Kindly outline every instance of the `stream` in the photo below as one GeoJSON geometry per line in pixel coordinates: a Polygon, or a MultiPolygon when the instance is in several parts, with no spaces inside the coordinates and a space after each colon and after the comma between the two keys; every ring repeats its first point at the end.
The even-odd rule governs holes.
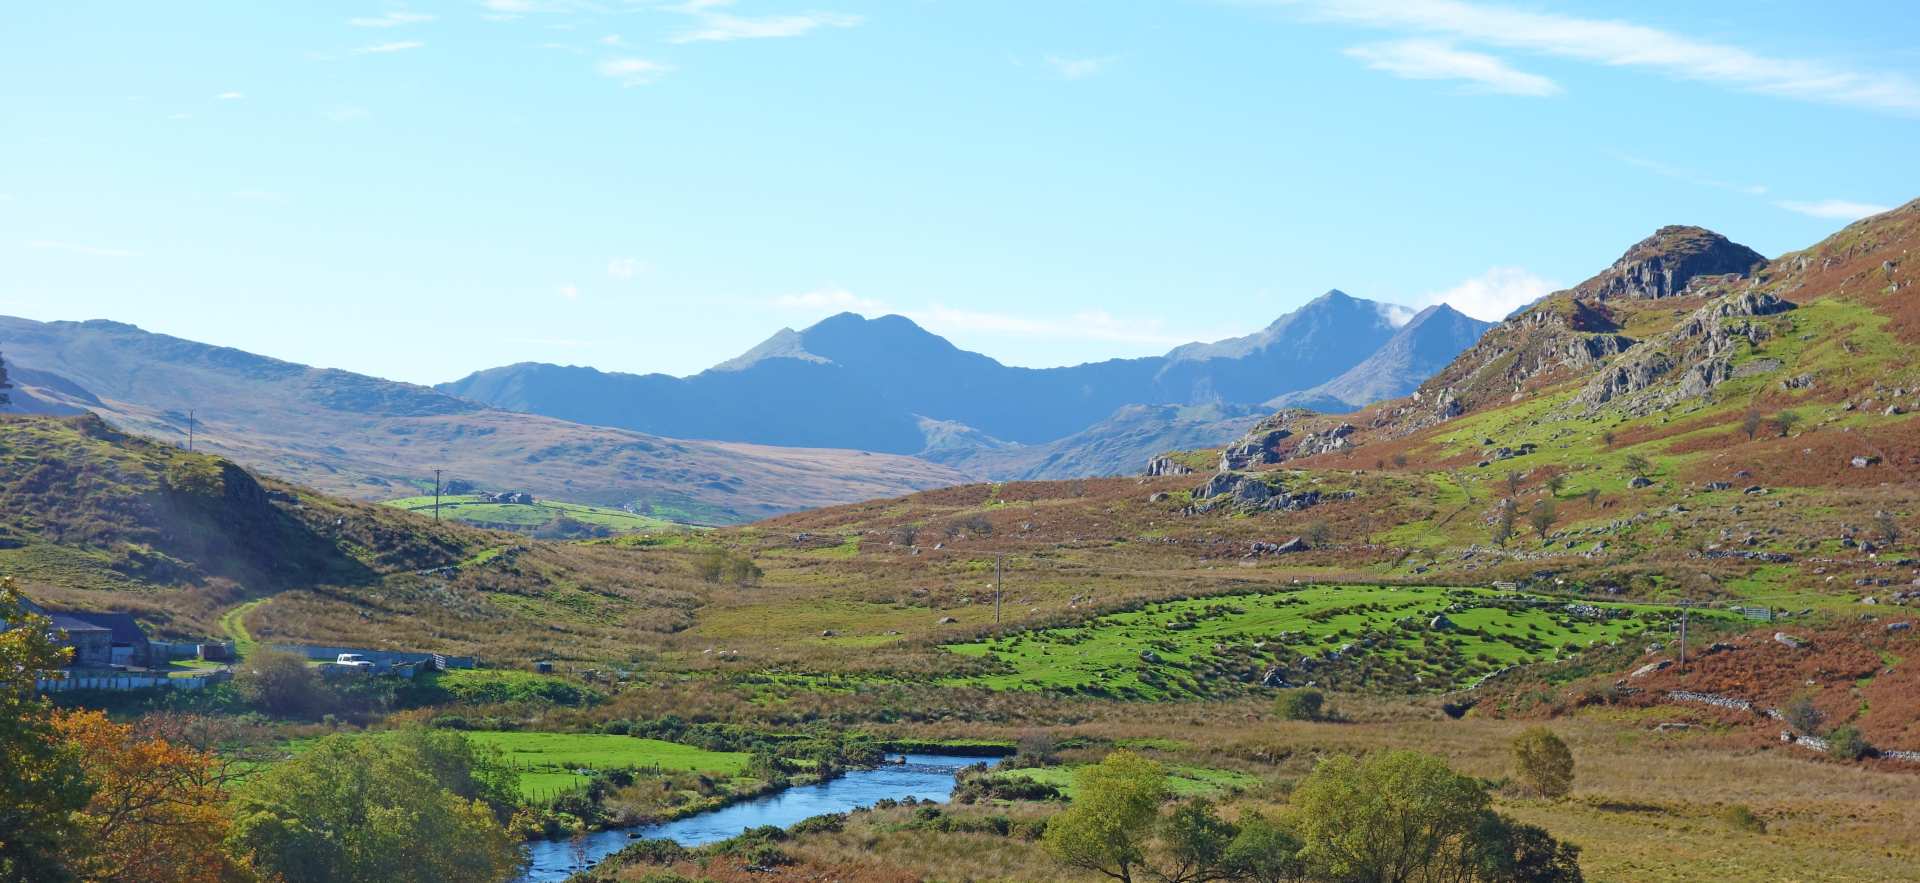
{"type": "Polygon", "coordinates": [[[664,838],[692,847],[724,840],[756,826],[772,825],[784,828],[809,817],[870,806],[882,799],[900,800],[910,796],[921,800],[946,801],[952,794],[957,770],[984,758],[925,754],[906,754],[906,764],[890,763],[871,769],[854,770],[824,783],[795,787],[700,814],[654,825],[590,833],[567,840],[538,840],[526,846],[530,865],[515,883],[556,883],[591,867],[636,839],[664,838]]]}

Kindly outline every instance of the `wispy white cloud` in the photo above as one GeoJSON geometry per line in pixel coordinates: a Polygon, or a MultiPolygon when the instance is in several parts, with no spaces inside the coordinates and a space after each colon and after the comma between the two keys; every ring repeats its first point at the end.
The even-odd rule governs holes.
{"type": "Polygon", "coordinates": [[[631,279],[646,268],[646,264],[638,259],[631,257],[617,257],[609,260],[606,271],[609,277],[617,279],[631,279]]]}
{"type": "Polygon", "coordinates": [[[1837,199],[1828,199],[1816,201],[1779,201],[1776,205],[1787,210],[1817,218],[1852,221],[1893,210],[1891,206],[1887,206],[1837,199]]]}
{"type": "Polygon", "coordinates": [[[1485,45],[1568,58],[1610,66],[1647,69],[1675,78],[1716,84],[1748,92],[1909,115],[1920,115],[1920,83],[1904,73],[1861,70],[1828,62],[1766,55],[1733,45],[1695,38],[1622,20],[1597,19],[1454,0],[1242,0],[1254,4],[1298,8],[1314,18],[1359,26],[1422,32],[1485,45]]]}
{"type": "Polygon", "coordinates": [[[778,308],[814,312],[830,311],[835,312],[856,312],[866,314],[882,314],[889,310],[884,302],[858,296],[847,290],[838,288],[828,288],[794,294],[781,295],[773,299],[772,304],[778,308]]]}
{"type": "Polygon", "coordinates": [[[226,91],[215,96],[217,100],[239,100],[245,98],[244,93],[237,91],[226,91]]]}
{"type": "Polygon", "coordinates": [[[1421,307],[1444,303],[1472,317],[1487,321],[1500,321],[1517,309],[1563,287],[1523,268],[1512,266],[1496,266],[1479,275],[1442,290],[1431,292],[1418,299],[1417,305],[1421,307]]]}
{"type": "Polygon", "coordinates": [[[366,28],[389,28],[434,21],[435,15],[403,11],[389,11],[380,15],[349,18],[348,22],[351,26],[366,28]]]}
{"type": "Polygon", "coordinates": [[[1664,177],[1685,181],[1692,184],[1756,196],[1765,195],[1769,189],[1764,185],[1730,182],[1678,167],[1630,154],[1616,153],[1615,157],[1624,162],[1653,172],[1664,177]]]}
{"type": "Polygon", "coordinates": [[[358,55],[373,54],[385,54],[406,51],[421,48],[426,45],[424,41],[408,40],[388,42],[355,48],[351,52],[358,55]]]}
{"type": "Polygon", "coordinates": [[[1345,54],[1362,62],[1369,68],[1407,79],[1464,81],[1469,90],[1510,95],[1541,97],[1556,95],[1562,91],[1558,84],[1547,77],[1515,69],[1503,60],[1491,55],[1459,49],[1446,41],[1426,39],[1407,39],[1356,46],[1344,50],[1345,54]]]}
{"type": "Polygon", "coordinates": [[[610,46],[616,46],[621,45],[623,39],[621,35],[617,34],[608,34],[598,39],[600,44],[610,46]]]}
{"type": "Polygon", "coordinates": [[[559,286],[558,293],[562,298],[569,300],[577,300],[580,295],[580,290],[576,285],[570,284],[559,286]]]}
{"type": "Polygon", "coordinates": [[[96,257],[119,258],[130,258],[140,256],[138,252],[116,248],[109,248],[63,241],[42,239],[28,242],[26,247],[37,250],[59,251],[72,254],[96,257]]]}
{"type": "Polygon", "coordinates": [[[819,11],[791,14],[756,16],[745,16],[719,11],[732,5],[732,0],[692,0],[666,9],[694,16],[698,24],[669,38],[672,43],[725,42],[748,39],[786,38],[802,36],[823,28],[848,28],[857,26],[865,20],[861,15],[819,11]]]}
{"type": "Polygon", "coordinates": [[[1098,74],[1109,68],[1115,61],[1110,57],[1073,57],[1050,55],[1045,58],[1047,64],[1061,77],[1071,80],[1084,79],[1098,74]]]}
{"type": "Polygon", "coordinates": [[[619,80],[625,86],[638,86],[651,84],[674,69],[672,65],[639,58],[616,58],[601,62],[596,69],[604,76],[619,80]]]}

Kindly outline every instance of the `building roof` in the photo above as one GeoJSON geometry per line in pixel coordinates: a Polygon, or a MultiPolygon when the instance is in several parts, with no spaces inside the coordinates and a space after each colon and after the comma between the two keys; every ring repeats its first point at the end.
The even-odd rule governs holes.
{"type": "MultiPolygon", "coordinates": [[[[111,631],[113,644],[139,644],[147,642],[147,637],[132,615],[127,613],[105,613],[74,611],[60,611],[52,613],[56,620],[67,619],[75,620],[88,626],[111,631]]],[[[72,631],[72,627],[62,626],[72,631]]]]}
{"type": "Polygon", "coordinates": [[[48,611],[43,614],[50,620],[52,629],[64,631],[69,633],[90,632],[112,632],[111,628],[95,624],[79,617],[75,614],[64,612],[48,611]]]}

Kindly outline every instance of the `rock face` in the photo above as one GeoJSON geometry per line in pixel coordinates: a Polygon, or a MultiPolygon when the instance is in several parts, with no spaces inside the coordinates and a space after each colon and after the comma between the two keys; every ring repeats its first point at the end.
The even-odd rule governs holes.
{"type": "Polygon", "coordinates": [[[1700,308],[1673,329],[1632,346],[1593,377],[1578,396],[1577,403],[1589,413],[1608,403],[1634,398],[1627,408],[1630,413],[1645,414],[1679,401],[1706,397],[1715,387],[1743,371],[1755,373],[1778,369],[1779,364],[1734,367],[1733,358],[1746,347],[1756,346],[1772,334],[1769,327],[1755,319],[1794,309],[1795,305],[1770,293],[1743,291],[1721,297],[1700,308]],[[1677,373],[1676,383],[1662,394],[1641,395],[1677,373]]]}
{"type": "Polygon", "coordinates": [[[1663,227],[1631,248],[1606,271],[1581,286],[1584,292],[1602,301],[1619,297],[1655,299],[1680,295],[1697,277],[1729,274],[1744,275],[1766,261],[1764,255],[1701,227],[1675,225],[1663,227]]]}
{"type": "Polygon", "coordinates": [[[1290,460],[1351,449],[1355,445],[1352,437],[1357,429],[1353,424],[1302,409],[1291,408],[1280,411],[1256,424],[1247,434],[1223,451],[1220,469],[1224,472],[1282,463],[1290,460]]]}
{"type": "Polygon", "coordinates": [[[1186,510],[1191,515],[1230,507],[1242,511],[1297,511],[1319,504],[1324,496],[1318,491],[1289,492],[1277,483],[1239,472],[1219,472],[1193,492],[1194,504],[1186,510]]]}
{"type": "Polygon", "coordinates": [[[1168,456],[1159,456],[1149,460],[1147,466],[1145,474],[1150,477],[1187,475],[1195,471],[1190,467],[1168,456]]]}

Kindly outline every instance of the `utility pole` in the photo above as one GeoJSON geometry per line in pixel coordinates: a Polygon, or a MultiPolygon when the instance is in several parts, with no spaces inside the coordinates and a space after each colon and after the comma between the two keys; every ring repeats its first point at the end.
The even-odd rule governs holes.
{"type": "Polygon", "coordinates": [[[1681,669],[1685,670],[1687,663],[1687,636],[1689,615],[1692,604],[1691,598],[1681,600],[1682,617],[1680,623],[1678,658],[1681,669]]]}
{"type": "Polygon", "coordinates": [[[189,409],[189,440],[188,449],[190,452],[194,449],[195,437],[195,410],[189,409]]]}
{"type": "Polygon", "coordinates": [[[436,522],[440,521],[440,517],[441,477],[442,469],[436,467],[435,471],[434,494],[434,519],[436,522]]]}
{"type": "Polygon", "coordinates": [[[1002,589],[1002,574],[1004,554],[997,554],[995,562],[995,622],[997,627],[1001,621],[1002,589]]]}

